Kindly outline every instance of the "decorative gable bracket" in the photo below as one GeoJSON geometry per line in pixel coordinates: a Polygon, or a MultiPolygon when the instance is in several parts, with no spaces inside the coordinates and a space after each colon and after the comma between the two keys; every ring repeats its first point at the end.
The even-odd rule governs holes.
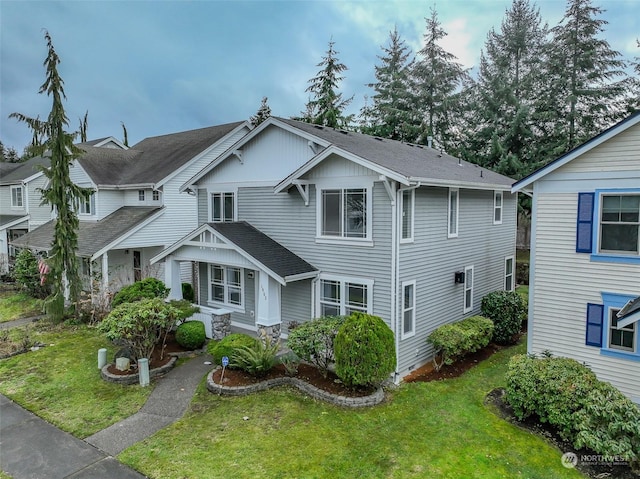
{"type": "Polygon", "coordinates": [[[243,151],[239,149],[237,149],[233,151],[232,154],[237,157],[240,163],[243,164],[243,151]]]}
{"type": "Polygon", "coordinates": [[[320,145],[311,140],[309,140],[308,143],[308,145],[311,150],[314,154],[317,154],[321,149],[320,145]]]}
{"type": "Polygon", "coordinates": [[[394,204],[395,206],[395,195],[394,190],[395,192],[396,183],[394,180],[390,181],[388,177],[384,175],[379,175],[379,179],[383,184],[388,195],[390,199],[392,207],[394,204]]]}
{"type": "Polygon", "coordinates": [[[305,180],[301,180],[297,179],[292,182],[296,187],[304,200],[306,206],[310,205],[309,204],[309,182],[305,180]]]}

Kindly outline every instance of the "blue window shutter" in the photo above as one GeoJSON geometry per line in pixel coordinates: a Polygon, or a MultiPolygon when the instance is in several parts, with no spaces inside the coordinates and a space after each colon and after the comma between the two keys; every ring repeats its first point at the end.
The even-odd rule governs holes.
{"type": "Polygon", "coordinates": [[[594,201],[595,193],[579,193],[578,198],[577,226],[576,239],[576,252],[583,253],[592,253],[592,235],[593,223],[594,201]]]}
{"type": "Polygon", "coordinates": [[[587,308],[586,340],[586,345],[591,346],[602,347],[603,317],[604,305],[588,303],[587,308]]]}

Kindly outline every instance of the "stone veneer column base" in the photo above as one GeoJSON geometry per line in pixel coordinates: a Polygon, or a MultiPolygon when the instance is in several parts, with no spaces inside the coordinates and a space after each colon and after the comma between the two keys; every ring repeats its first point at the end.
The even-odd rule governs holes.
{"type": "Polygon", "coordinates": [[[227,312],[228,313],[220,314],[212,313],[212,339],[216,340],[220,340],[225,337],[231,333],[231,314],[227,312]]]}
{"type": "Polygon", "coordinates": [[[270,338],[270,342],[272,345],[277,343],[280,341],[281,333],[281,324],[277,324],[268,326],[257,324],[257,330],[258,338],[262,340],[266,345],[266,337],[270,338]]]}

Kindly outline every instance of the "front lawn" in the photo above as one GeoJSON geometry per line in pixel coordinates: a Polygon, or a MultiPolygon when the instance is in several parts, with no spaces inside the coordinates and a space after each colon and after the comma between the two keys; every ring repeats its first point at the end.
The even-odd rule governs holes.
{"type": "Polygon", "coordinates": [[[458,379],[426,383],[405,384],[393,393],[389,403],[362,410],[347,410],[314,400],[289,388],[281,388],[242,398],[220,397],[209,392],[201,384],[189,412],[183,419],[123,452],[118,459],[152,478],[326,478],[426,477],[431,478],[582,478],[578,472],[563,468],[560,460],[562,453],[541,439],[498,418],[483,403],[486,394],[495,387],[503,386],[506,364],[511,356],[525,351],[524,342],[518,346],[499,352],[458,379]]]}
{"type": "Polygon", "coordinates": [[[0,323],[10,321],[21,318],[36,316],[42,314],[41,301],[33,298],[25,293],[12,290],[0,291],[0,323]]]}
{"type": "Polygon", "coordinates": [[[40,326],[30,333],[31,338],[47,346],[39,350],[0,360],[0,392],[44,419],[80,438],[86,437],[137,412],[144,404],[151,391],[152,387],[124,386],[102,381],[97,365],[97,353],[99,348],[107,348],[110,360],[116,350],[97,330],[85,326],[69,327],[61,326],[47,330],[40,326]]]}

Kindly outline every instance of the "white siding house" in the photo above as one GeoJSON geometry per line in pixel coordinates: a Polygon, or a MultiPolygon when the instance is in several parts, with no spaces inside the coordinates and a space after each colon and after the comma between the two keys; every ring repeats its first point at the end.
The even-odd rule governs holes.
{"type": "Polygon", "coordinates": [[[638,320],[640,316],[618,317],[617,313],[630,301],[640,296],[640,113],[628,118],[515,184],[512,191],[533,194],[528,352],[538,354],[546,350],[558,356],[567,356],[587,364],[601,379],[611,383],[636,402],[640,404],[640,334],[638,320]]]}

